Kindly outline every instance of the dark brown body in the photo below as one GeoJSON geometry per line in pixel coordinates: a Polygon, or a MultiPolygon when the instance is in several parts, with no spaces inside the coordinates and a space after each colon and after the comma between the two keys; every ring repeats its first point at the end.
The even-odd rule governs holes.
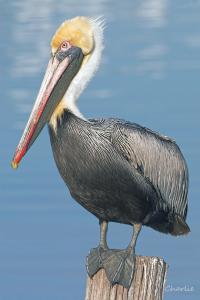
{"type": "MultiPolygon", "coordinates": [[[[180,234],[189,229],[184,221],[187,213],[187,168],[183,157],[178,147],[174,142],[147,129],[136,124],[130,123],[115,119],[86,121],[79,118],[67,111],[64,111],[62,118],[58,121],[56,133],[49,125],[49,130],[54,157],[59,171],[62,177],[69,189],[73,198],[81,204],[81,205],[100,219],[128,224],[141,223],[152,227],[157,230],[167,233],[180,234]],[[151,177],[146,175],[150,161],[144,161],[145,157],[143,153],[145,144],[147,148],[146,151],[154,158],[153,151],[160,151],[161,155],[165,154],[167,157],[160,157],[159,160],[163,159],[164,168],[171,167],[171,165],[167,166],[166,159],[169,154],[179,160],[175,167],[181,169],[173,171],[165,169],[162,174],[157,166],[158,173],[151,177]],[[136,156],[139,148],[140,154],[143,158],[142,162],[136,156]],[[130,136],[135,140],[135,150],[134,144],[130,145],[130,136]],[[173,188],[173,186],[182,181],[182,186],[173,188]],[[171,199],[167,199],[167,193],[173,194],[171,199]],[[151,149],[148,149],[149,145],[149,139],[152,139],[151,149]],[[171,180],[170,185],[164,182],[171,180]],[[171,178],[174,173],[177,178],[171,178]],[[156,176],[158,184],[154,183],[156,176]],[[160,179],[162,175],[166,177],[160,179]],[[172,198],[174,203],[170,202],[172,198]],[[140,143],[142,138],[143,144],[140,143]]],[[[152,166],[151,172],[156,172],[156,167],[152,166]]]]}

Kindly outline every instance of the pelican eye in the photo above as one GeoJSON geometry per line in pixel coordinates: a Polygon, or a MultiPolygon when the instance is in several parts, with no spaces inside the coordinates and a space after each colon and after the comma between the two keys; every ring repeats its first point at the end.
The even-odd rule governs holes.
{"type": "Polygon", "coordinates": [[[55,55],[58,60],[61,61],[68,55],[69,51],[72,47],[72,45],[67,41],[63,41],[59,48],[58,49],[55,55]]]}
{"type": "Polygon", "coordinates": [[[65,41],[61,44],[60,49],[60,50],[65,51],[71,47],[70,43],[67,41],[65,41]]]}

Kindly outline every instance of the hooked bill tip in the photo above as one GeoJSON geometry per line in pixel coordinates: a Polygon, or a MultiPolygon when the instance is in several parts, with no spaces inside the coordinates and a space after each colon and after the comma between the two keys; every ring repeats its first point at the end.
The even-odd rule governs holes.
{"type": "Polygon", "coordinates": [[[17,163],[13,160],[12,159],[11,165],[13,169],[17,169],[18,167],[18,163],[17,163]]]}

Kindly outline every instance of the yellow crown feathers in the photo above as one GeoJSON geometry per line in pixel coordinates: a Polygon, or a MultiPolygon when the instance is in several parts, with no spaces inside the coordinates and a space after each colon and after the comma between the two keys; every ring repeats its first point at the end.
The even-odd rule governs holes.
{"type": "Polygon", "coordinates": [[[73,45],[81,48],[83,52],[84,55],[88,55],[93,49],[93,45],[94,45],[92,28],[90,20],[85,17],[77,17],[70,20],[68,20],[62,23],[55,33],[51,41],[52,53],[54,54],[57,50],[63,41],[67,40],[68,41],[73,45]]]}

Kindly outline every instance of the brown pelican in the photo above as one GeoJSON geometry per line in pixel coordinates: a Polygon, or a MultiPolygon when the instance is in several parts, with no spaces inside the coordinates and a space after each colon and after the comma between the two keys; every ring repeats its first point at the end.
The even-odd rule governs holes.
{"type": "Polygon", "coordinates": [[[119,119],[85,119],[76,106],[76,101],[99,65],[103,47],[103,25],[101,20],[82,17],[77,17],[63,23],[56,32],[51,41],[51,57],[39,92],[28,122],[15,153],[12,163],[13,168],[17,167],[20,161],[37,137],[47,122],[55,161],[61,176],[68,187],[73,198],[100,220],[100,242],[98,247],[91,250],[87,260],[87,272],[92,277],[100,268],[104,268],[108,278],[112,284],[119,283],[126,287],[130,286],[134,270],[135,248],[136,240],[143,224],[158,231],[176,236],[188,233],[189,228],[186,222],[188,185],[188,172],[185,160],[175,141],[140,125],[119,119]],[[108,222],[116,222],[133,225],[133,234],[130,243],[125,250],[108,249],[106,237],[108,222]]]}

